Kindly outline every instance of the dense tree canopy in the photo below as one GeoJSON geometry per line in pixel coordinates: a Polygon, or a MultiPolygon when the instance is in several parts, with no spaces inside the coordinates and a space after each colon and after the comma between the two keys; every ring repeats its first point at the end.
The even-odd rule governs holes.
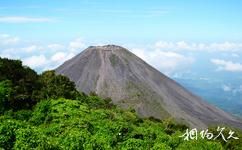
{"type": "MultiPolygon", "coordinates": [[[[194,150],[221,150],[230,148],[231,149],[240,150],[241,140],[232,140],[227,143],[223,143],[219,140],[208,140],[199,138],[198,140],[185,141],[180,137],[185,131],[183,127],[170,123],[168,124],[158,120],[150,119],[141,119],[133,112],[115,107],[106,107],[107,103],[99,102],[99,107],[92,107],[89,105],[78,100],[56,99],[54,100],[47,100],[39,102],[35,107],[33,111],[24,111],[12,112],[0,117],[0,147],[7,149],[68,149],[72,150],[79,149],[90,150],[94,149],[105,150],[121,149],[126,150],[173,150],[171,149],[185,150],[189,149],[194,150]]],[[[96,101],[105,101],[100,98],[90,97],[89,100],[95,98],[96,101]]]]}
{"type": "Polygon", "coordinates": [[[29,108],[35,104],[36,103],[32,98],[32,94],[34,90],[38,89],[38,83],[37,85],[38,77],[38,76],[36,72],[28,67],[22,65],[22,62],[18,60],[12,60],[4,58],[5,59],[0,58],[0,81],[9,80],[11,83],[12,92],[10,93],[10,97],[8,100],[8,107],[15,110],[22,108],[29,108]]]}
{"type": "Polygon", "coordinates": [[[64,98],[70,99],[74,99],[78,96],[79,92],[76,90],[74,82],[70,81],[67,77],[60,75],[56,75],[54,71],[46,71],[40,75],[39,80],[41,84],[40,95],[39,99],[59,98],[63,97],[64,98]]]}
{"type": "Polygon", "coordinates": [[[2,89],[2,93],[8,89],[11,89],[11,92],[8,92],[9,96],[3,100],[5,104],[3,109],[11,109],[15,110],[32,108],[38,101],[50,98],[61,98],[61,97],[69,99],[77,99],[80,94],[75,88],[75,84],[66,77],[60,75],[56,75],[54,71],[47,71],[39,75],[33,70],[28,67],[22,65],[22,62],[18,60],[12,60],[4,58],[0,58],[0,82],[4,82],[8,81],[8,87],[2,83],[1,88],[2,89]]]}

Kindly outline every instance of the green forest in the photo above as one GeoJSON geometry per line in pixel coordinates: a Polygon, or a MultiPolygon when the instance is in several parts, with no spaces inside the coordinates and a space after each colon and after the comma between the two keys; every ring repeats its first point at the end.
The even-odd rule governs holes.
{"type": "MultiPolygon", "coordinates": [[[[13,149],[30,150],[28,149],[50,150],[118,150],[171,150],[175,149],[182,150],[242,150],[242,135],[239,130],[233,129],[236,133],[235,134],[239,139],[231,139],[226,143],[221,137],[215,140],[199,139],[186,141],[179,136],[183,135],[188,127],[184,125],[173,122],[172,119],[160,120],[153,118],[139,118],[136,114],[134,109],[128,109],[124,110],[113,104],[111,98],[100,98],[93,92],[87,94],[79,92],[75,89],[75,84],[66,77],[60,75],[56,75],[54,71],[48,71],[38,74],[33,70],[27,66],[23,66],[21,60],[12,60],[0,57],[0,149],[8,150],[13,149]]],[[[212,126],[209,130],[216,133],[216,128],[212,126]]],[[[229,134],[227,130],[224,134],[229,134]]]]}

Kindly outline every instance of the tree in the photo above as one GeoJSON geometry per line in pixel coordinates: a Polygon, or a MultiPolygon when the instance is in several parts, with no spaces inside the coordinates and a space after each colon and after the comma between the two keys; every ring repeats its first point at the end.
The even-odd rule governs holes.
{"type": "Polygon", "coordinates": [[[39,81],[41,85],[41,89],[37,95],[37,99],[41,100],[42,99],[54,99],[59,98],[74,99],[78,99],[78,96],[80,96],[80,93],[76,90],[74,82],[70,81],[67,77],[60,75],[56,75],[54,71],[46,71],[40,75],[39,81]]]}
{"type": "Polygon", "coordinates": [[[33,70],[28,67],[22,65],[22,62],[19,60],[13,60],[5,58],[0,58],[0,81],[4,81],[7,80],[11,81],[11,88],[12,90],[10,94],[9,98],[7,102],[10,109],[17,110],[24,108],[31,108],[36,102],[33,98],[32,100],[32,95],[33,91],[38,89],[39,87],[38,82],[37,84],[38,78],[38,74],[33,70]]]}
{"type": "Polygon", "coordinates": [[[8,106],[8,102],[10,95],[12,91],[11,86],[11,82],[8,80],[4,80],[6,81],[1,81],[0,84],[0,114],[4,112],[7,108],[8,106]]]}
{"type": "MultiPolygon", "coordinates": [[[[47,99],[51,98],[54,99],[62,97],[68,99],[83,99],[84,95],[79,93],[75,88],[75,84],[66,77],[61,75],[56,75],[54,71],[47,71],[39,75],[33,70],[27,66],[23,66],[21,60],[13,60],[5,58],[0,58],[0,82],[2,81],[9,80],[11,83],[8,89],[12,89],[8,96],[8,98],[4,98],[1,102],[9,108],[7,109],[12,109],[15,111],[22,109],[27,109],[31,108],[38,102],[43,99],[47,99]]],[[[5,88],[2,87],[2,93],[4,96],[5,88]]]]}

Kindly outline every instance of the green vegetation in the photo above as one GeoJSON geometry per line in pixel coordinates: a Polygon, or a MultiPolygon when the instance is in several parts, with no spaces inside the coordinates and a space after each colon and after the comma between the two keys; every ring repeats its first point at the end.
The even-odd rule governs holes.
{"type": "Polygon", "coordinates": [[[11,91],[11,82],[7,80],[3,81],[1,81],[0,84],[0,114],[2,114],[5,110],[7,107],[7,103],[9,99],[11,91]]]}
{"type": "Polygon", "coordinates": [[[75,88],[75,84],[66,77],[59,75],[55,75],[54,71],[47,71],[39,75],[33,70],[28,67],[22,65],[22,62],[18,60],[14,60],[4,59],[0,58],[0,106],[0,110],[7,110],[11,109],[15,111],[23,109],[31,109],[35,104],[41,100],[52,98],[58,98],[77,99],[81,95],[75,88]]]}
{"type": "Polygon", "coordinates": [[[56,150],[63,149],[73,150],[77,149],[90,150],[94,149],[99,150],[150,150],[173,150],[171,149],[185,150],[189,149],[194,150],[211,150],[234,149],[241,149],[242,136],[239,134],[240,140],[231,140],[226,143],[221,139],[215,140],[207,140],[199,138],[198,140],[184,141],[180,136],[185,133],[187,126],[176,124],[168,120],[161,121],[157,119],[153,118],[142,119],[136,116],[134,110],[124,110],[113,105],[110,98],[104,99],[100,98],[93,92],[89,95],[81,94],[76,91],[74,83],[67,78],[60,75],[55,75],[54,71],[47,71],[38,76],[32,69],[22,66],[20,61],[4,59],[0,59],[0,75],[0,110],[1,114],[0,119],[0,149],[21,149],[25,150],[34,149],[52,149],[56,150]],[[10,68],[9,72],[3,70],[10,68]],[[25,89],[19,89],[20,87],[25,89]]]}
{"type": "Polygon", "coordinates": [[[75,89],[75,85],[73,81],[72,83],[67,77],[60,75],[56,75],[54,71],[47,71],[43,73],[42,73],[39,78],[39,82],[41,83],[41,88],[40,90],[36,92],[37,98],[38,100],[49,99],[61,98],[62,97],[69,99],[75,99],[80,95],[78,91],[75,89]]]}
{"type": "Polygon", "coordinates": [[[28,67],[26,67],[22,66],[22,62],[18,60],[0,59],[0,82],[9,82],[8,85],[10,85],[11,90],[9,97],[6,101],[6,109],[10,108],[15,110],[20,109],[29,108],[36,104],[36,101],[32,99],[32,97],[33,91],[38,89],[38,77],[37,73],[28,67]]]}
{"type": "Polygon", "coordinates": [[[193,149],[196,144],[198,149],[205,149],[218,150],[222,149],[222,145],[218,142],[202,140],[188,142],[179,137],[184,132],[184,128],[169,124],[166,124],[154,119],[140,119],[133,112],[125,111],[110,105],[110,103],[106,102],[102,99],[96,96],[85,96],[84,99],[88,98],[90,105],[93,105],[92,100],[98,103],[98,107],[90,107],[89,104],[76,100],[59,99],[51,100],[45,100],[40,102],[34,107],[33,111],[25,111],[9,112],[0,117],[1,124],[0,127],[0,147],[7,149],[29,149],[33,148],[40,149],[110,149],[145,149],[185,149],[189,148],[193,149]]]}

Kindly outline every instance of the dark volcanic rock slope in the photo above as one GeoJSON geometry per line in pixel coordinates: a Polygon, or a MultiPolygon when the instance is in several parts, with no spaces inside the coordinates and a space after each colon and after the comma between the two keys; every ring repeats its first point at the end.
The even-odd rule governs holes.
{"type": "Polygon", "coordinates": [[[79,90],[88,93],[92,91],[103,97],[111,97],[114,103],[123,107],[126,108],[130,107],[135,109],[141,117],[147,117],[152,116],[161,119],[170,117],[182,123],[188,123],[191,127],[204,128],[209,125],[222,124],[228,124],[237,127],[242,128],[241,122],[227,113],[215,107],[208,104],[182,87],[177,83],[160,72],[127,50],[121,47],[113,45],[107,45],[105,46],[91,46],[73,58],[67,61],[55,70],[57,73],[69,77],[76,85],[79,90]]]}

